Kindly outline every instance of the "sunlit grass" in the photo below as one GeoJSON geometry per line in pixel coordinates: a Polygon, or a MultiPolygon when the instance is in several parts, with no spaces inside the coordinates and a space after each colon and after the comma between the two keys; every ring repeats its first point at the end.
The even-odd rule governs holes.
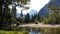
{"type": "Polygon", "coordinates": [[[25,32],[19,31],[8,31],[0,30],[0,34],[25,34],[25,33],[29,34],[29,32],[25,32]]]}

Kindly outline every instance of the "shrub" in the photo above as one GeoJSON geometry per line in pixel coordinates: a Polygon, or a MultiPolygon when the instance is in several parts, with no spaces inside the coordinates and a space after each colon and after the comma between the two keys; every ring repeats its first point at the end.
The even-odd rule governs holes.
{"type": "Polygon", "coordinates": [[[27,32],[22,33],[25,34],[29,34],[29,32],[25,31],[27,32]]]}

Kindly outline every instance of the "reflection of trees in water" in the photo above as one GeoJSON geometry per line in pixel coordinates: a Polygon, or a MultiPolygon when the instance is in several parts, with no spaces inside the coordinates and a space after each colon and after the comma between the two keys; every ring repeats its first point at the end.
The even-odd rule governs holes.
{"type": "Polygon", "coordinates": [[[60,34],[60,28],[47,28],[45,29],[44,30],[44,34],[60,34]]]}
{"type": "Polygon", "coordinates": [[[18,30],[24,32],[22,31],[27,31],[31,33],[29,34],[60,34],[60,28],[31,28],[27,27],[27,28],[20,27],[19,29],[18,27],[18,30]]]}
{"type": "Polygon", "coordinates": [[[60,28],[31,28],[32,31],[30,31],[30,34],[60,34],[60,28]]]}
{"type": "Polygon", "coordinates": [[[40,34],[40,33],[37,28],[37,30],[36,30],[32,28],[31,27],[30,34],[40,34]]]}

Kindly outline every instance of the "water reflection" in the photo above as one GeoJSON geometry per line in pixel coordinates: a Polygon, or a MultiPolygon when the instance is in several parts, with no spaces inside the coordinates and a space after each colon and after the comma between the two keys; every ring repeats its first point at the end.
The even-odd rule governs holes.
{"type": "Polygon", "coordinates": [[[24,32],[22,31],[27,31],[31,34],[60,34],[60,27],[58,28],[20,28],[17,30],[21,29],[19,30],[21,31],[24,32]]]}
{"type": "Polygon", "coordinates": [[[40,32],[36,31],[31,28],[30,30],[30,34],[40,34],[40,32]]]}

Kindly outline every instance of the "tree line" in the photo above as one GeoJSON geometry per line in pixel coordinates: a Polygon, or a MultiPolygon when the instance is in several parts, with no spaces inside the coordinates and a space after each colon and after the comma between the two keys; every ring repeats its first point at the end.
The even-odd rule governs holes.
{"type": "Polygon", "coordinates": [[[59,0],[55,1],[57,0],[51,0],[48,4],[48,11],[49,13],[47,18],[44,18],[44,23],[49,24],[60,24],[60,4],[58,5],[55,3],[53,3],[58,1],[59,0]]]}
{"type": "Polygon", "coordinates": [[[30,2],[30,0],[25,0],[26,1],[22,0],[0,0],[0,29],[4,29],[7,30],[5,29],[11,30],[12,29],[13,31],[13,27],[11,26],[17,26],[21,24],[33,23],[37,23],[36,24],[41,22],[47,24],[60,24],[60,6],[56,6],[52,3],[54,2],[50,2],[48,5],[48,11],[46,11],[50,13],[46,16],[48,17],[44,17],[42,18],[38,13],[30,16],[30,14],[28,12],[24,17],[23,12],[21,9],[21,13],[19,17],[15,17],[17,16],[16,13],[16,7],[19,6],[24,8],[25,9],[30,9],[28,7],[24,7],[24,5],[28,4],[28,1],[30,2]],[[9,8],[9,5],[12,5],[12,9],[9,8]],[[20,3],[19,4],[19,2],[20,2],[20,3]]]}
{"type": "MultiPolygon", "coordinates": [[[[29,4],[27,3],[31,1],[29,0],[0,0],[0,29],[8,29],[12,27],[8,27],[12,25],[10,24],[16,24],[17,23],[16,12],[16,8],[17,6],[22,7],[24,7],[25,9],[24,5],[29,4]],[[12,9],[9,8],[10,5],[12,5],[12,9]]],[[[27,9],[27,6],[26,8],[27,9]]]]}
{"type": "Polygon", "coordinates": [[[0,29],[2,29],[7,30],[5,29],[11,30],[12,29],[13,31],[13,26],[17,26],[21,24],[32,23],[38,21],[40,20],[38,19],[40,19],[38,14],[32,15],[31,14],[31,18],[29,13],[28,13],[24,16],[26,17],[23,17],[23,13],[21,9],[21,13],[19,17],[17,17],[16,12],[17,11],[16,8],[17,6],[21,7],[25,9],[29,9],[29,7],[24,7],[24,5],[29,4],[27,3],[31,1],[29,0],[0,0],[0,29]],[[12,9],[9,8],[10,5],[12,5],[12,9]]]}

